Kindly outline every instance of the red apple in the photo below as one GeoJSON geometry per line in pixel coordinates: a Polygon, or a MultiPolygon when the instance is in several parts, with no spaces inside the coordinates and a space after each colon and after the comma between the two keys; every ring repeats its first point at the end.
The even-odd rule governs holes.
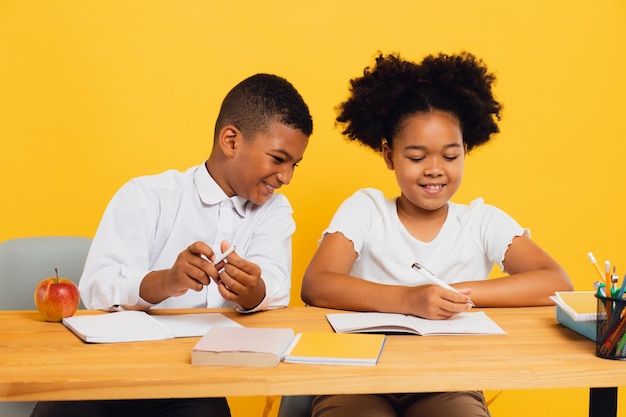
{"type": "Polygon", "coordinates": [[[78,308],[80,297],[78,287],[71,280],[58,277],[58,271],[55,267],[55,277],[50,277],[40,282],[37,286],[34,293],[34,301],[37,308],[45,320],[52,322],[60,322],[63,318],[72,316],[78,308]]]}

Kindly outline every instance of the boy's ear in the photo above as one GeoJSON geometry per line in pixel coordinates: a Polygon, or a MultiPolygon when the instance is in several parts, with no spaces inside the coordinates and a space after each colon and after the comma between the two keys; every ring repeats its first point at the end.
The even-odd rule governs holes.
{"type": "Polygon", "coordinates": [[[238,145],[238,142],[241,137],[241,132],[236,127],[231,125],[227,125],[222,128],[218,137],[218,144],[221,149],[223,154],[228,157],[233,155],[238,145]]]}

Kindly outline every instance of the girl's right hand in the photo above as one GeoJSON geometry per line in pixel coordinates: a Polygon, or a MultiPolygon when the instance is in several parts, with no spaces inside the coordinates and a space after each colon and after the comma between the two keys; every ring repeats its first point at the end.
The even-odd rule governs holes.
{"type": "Polygon", "coordinates": [[[412,287],[407,287],[408,297],[407,296],[409,314],[432,320],[442,320],[447,319],[459,313],[469,310],[472,306],[469,297],[470,289],[463,289],[458,293],[437,285],[429,284],[412,287]]]}

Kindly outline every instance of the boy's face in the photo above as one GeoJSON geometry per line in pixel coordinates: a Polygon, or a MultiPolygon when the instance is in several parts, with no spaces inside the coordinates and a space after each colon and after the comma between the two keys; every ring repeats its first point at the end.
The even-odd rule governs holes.
{"type": "Polygon", "coordinates": [[[269,128],[250,137],[239,135],[237,145],[233,157],[233,162],[229,184],[234,194],[241,196],[257,204],[263,204],[270,198],[274,191],[282,186],[290,183],[297,163],[301,161],[305,150],[308,144],[308,137],[301,131],[278,122],[272,122],[269,128]]]}

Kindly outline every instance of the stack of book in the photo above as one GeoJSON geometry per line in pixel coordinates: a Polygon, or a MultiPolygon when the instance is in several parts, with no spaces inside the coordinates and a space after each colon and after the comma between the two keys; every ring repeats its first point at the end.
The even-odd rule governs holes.
{"type": "Polygon", "coordinates": [[[556,292],[554,296],[550,297],[556,304],[556,318],[558,323],[592,340],[596,341],[597,300],[593,291],[572,291],[570,292],[556,292]]]}
{"type": "Polygon", "coordinates": [[[343,365],[375,365],[378,361],[385,342],[385,336],[381,334],[368,335],[364,334],[311,333],[294,333],[292,329],[284,328],[256,328],[214,327],[200,339],[192,350],[191,363],[197,365],[236,366],[275,367],[281,360],[287,363],[343,365]]]}

